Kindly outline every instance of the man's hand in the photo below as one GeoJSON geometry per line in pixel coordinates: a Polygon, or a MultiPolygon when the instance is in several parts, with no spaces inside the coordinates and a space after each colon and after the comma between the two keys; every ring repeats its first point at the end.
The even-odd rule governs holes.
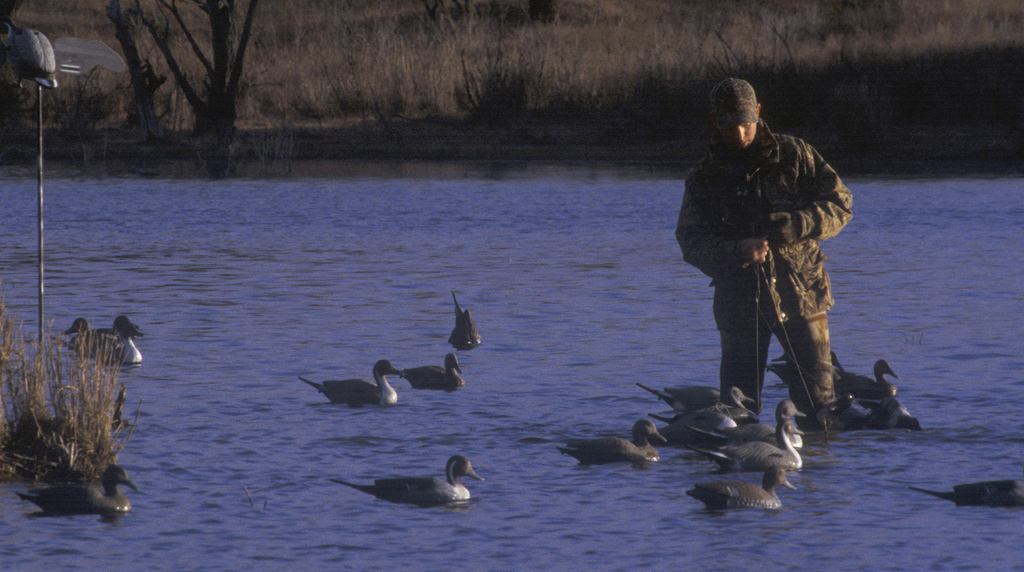
{"type": "Polygon", "coordinates": [[[761,238],[742,239],[739,243],[739,250],[740,256],[745,264],[756,263],[762,263],[766,261],[768,252],[768,243],[767,239],[761,238]]]}

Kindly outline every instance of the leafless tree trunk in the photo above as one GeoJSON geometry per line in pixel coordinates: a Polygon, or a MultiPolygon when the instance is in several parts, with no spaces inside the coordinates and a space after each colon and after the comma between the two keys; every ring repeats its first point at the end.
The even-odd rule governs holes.
{"type": "Polygon", "coordinates": [[[114,25],[116,38],[121,45],[129,72],[133,88],[135,103],[140,123],[150,139],[164,139],[165,132],[155,111],[153,101],[153,94],[155,90],[163,81],[156,79],[148,63],[143,63],[137,49],[128,16],[121,9],[119,0],[110,0],[107,15],[114,25]]]}
{"type": "Polygon", "coordinates": [[[139,0],[134,0],[135,7],[139,12],[142,23],[146,27],[194,113],[196,133],[213,134],[220,145],[229,144],[234,138],[237,113],[236,106],[243,69],[246,49],[251,36],[258,0],[249,0],[241,27],[235,43],[236,0],[182,0],[183,4],[190,5],[204,12],[209,25],[210,44],[207,49],[200,45],[196,35],[187,24],[178,0],[156,0],[156,9],[147,13],[143,10],[139,0]],[[182,68],[179,58],[187,57],[189,52],[200,64],[205,76],[191,78],[182,68]],[[185,37],[188,47],[172,45],[170,39],[171,22],[185,37]]]}

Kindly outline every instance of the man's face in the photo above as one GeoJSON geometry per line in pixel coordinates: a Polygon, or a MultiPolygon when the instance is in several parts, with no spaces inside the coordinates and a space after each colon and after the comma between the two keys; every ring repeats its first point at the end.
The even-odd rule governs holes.
{"type": "Polygon", "coordinates": [[[748,148],[754,141],[757,129],[757,123],[741,123],[728,127],[718,127],[718,130],[723,140],[728,147],[737,150],[742,150],[748,148]]]}
{"type": "MultiPolygon", "coordinates": [[[[755,138],[757,130],[757,123],[742,123],[729,126],[724,126],[720,125],[716,118],[712,115],[712,121],[714,125],[718,130],[725,144],[729,147],[736,150],[742,150],[748,148],[753,142],[755,138]]],[[[758,104],[755,111],[759,116],[760,108],[760,104],[758,104]]]]}

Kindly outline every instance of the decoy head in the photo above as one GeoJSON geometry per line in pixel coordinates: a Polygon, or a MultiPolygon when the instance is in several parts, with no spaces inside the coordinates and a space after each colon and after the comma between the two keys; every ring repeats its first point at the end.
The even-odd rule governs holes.
{"type": "Polygon", "coordinates": [[[120,466],[116,464],[112,464],[107,467],[102,476],[102,481],[105,491],[115,490],[117,485],[122,484],[129,487],[134,490],[139,491],[138,487],[129,479],[125,470],[120,466]]]}
{"type": "Polygon", "coordinates": [[[648,419],[641,419],[636,422],[632,429],[632,434],[634,441],[641,440],[655,440],[662,443],[667,443],[668,441],[664,436],[659,433],[653,422],[648,419]]]}
{"type": "Polygon", "coordinates": [[[746,409],[752,412],[755,412],[757,405],[754,399],[746,396],[740,388],[736,386],[732,386],[730,389],[729,394],[731,405],[746,409]]]}
{"type": "Polygon", "coordinates": [[[131,322],[127,316],[121,315],[114,320],[113,329],[117,332],[128,338],[145,336],[138,328],[138,326],[131,322]]]}
{"type": "Polygon", "coordinates": [[[468,458],[461,455],[454,455],[448,459],[446,466],[446,475],[447,479],[450,484],[457,484],[462,477],[469,477],[481,481],[486,480],[474,471],[468,458]]]}
{"type": "Polygon", "coordinates": [[[778,467],[774,467],[765,471],[762,482],[762,485],[765,490],[771,490],[778,486],[784,486],[788,488],[796,490],[796,487],[788,481],[785,469],[778,467]]]}
{"type": "Polygon", "coordinates": [[[391,362],[385,359],[382,359],[375,363],[373,370],[374,376],[382,377],[386,375],[395,375],[400,377],[402,376],[402,372],[394,367],[391,362]]]}
{"type": "Polygon", "coordinates": [[[75,319],[72,325],[68,330],[64,331],[64,335],[77,334],[83,334],[87,333],[90,329],[90,325],[87,319],[83,317],[80,317],[75,319]]]}
{"type": "Polygon", "coordinates": [[[796,416],[797,417],[806,417],[806,415],[798,410],[795,405],[791,400],[783,400],[777,405],[776,414],[777,419],[784,419],[796,416]]]}
{"type": "Polygon", "coordinates": [[[449,353],[445,355],[444,363],[446,369],[451,369],[461,374],[462,372],[461,368],[458,362],[457,356],[453,353],[449,353]]]}

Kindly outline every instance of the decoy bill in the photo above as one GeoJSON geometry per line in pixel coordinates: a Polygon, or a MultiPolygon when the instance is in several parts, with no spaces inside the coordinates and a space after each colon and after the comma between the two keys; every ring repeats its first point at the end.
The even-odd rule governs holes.
{"type": "Polygon", "coordinates": [[[786,471],[778,466],[765,470],[761,486],[749,482],[734,480],[727,480],[698,483],[691,489],[686,491],[686,494],[704,503],[707,509],[714,510],[722,510],[736,508],[780,509],[782,504],[775,491],[778,486],[784,486],[792,489],[796,488],[787,479],[786,471]]]}
{"type": "Polygon", "coordinates": [[[329,380],[318,383],[299,376],[300,380],[315,388],[327,397],[331,403],[345,404],[355,407],[365,405],[379,405],[384,406],[396,403],[398,398],[397,394],[388,381],[386,375],[392,375],[401,376],[401,371],[396,369],[388,360],[379,360],[373,367],[372,372],[374,381],[359,378],[355,379],[329,380]]]}
{"type": "Polygon", "coordinates": [[[340,479],[329,479],[334,482],[346,485],[355,489],[372,495],[380,499],[396,503],[404,503],[425,506],[444,505],[472,499],[469,491],[461,482],[461,477],[469,477],[481,481],[485,480],[475,472],[467,458],[461,455],[455,455],[449,458],[445,468],[446,478],[442,480],[435,477],[404,477],[377,479],[369,485],[351,483],[340,479]]]}
{"type": "Polygon", "coordinates": [[[652,439],[662,443],[667,442],[650,420],[642,419],[635,423],[632,429],[632,441],[617,437],[613,437],[584,440],[569,440],[566,447],[558,447],[559,452],[576,458],[582,465],[622,462],[640,463],[650,461],[659,461],[659,452],[649,443],[652,439]]]}
{"type": "Polygon", "coordinates": [[[129,479],[125,470],[117,464],[111,464],[102,474],[102,490],[91,484],[65,484],[24,493],[17,493],[21,498],[32,502],[41,508],[44,515],[59,515],[90,514],[111,515],[127,513],[131,510],[131,504],[128,498],[118,490],[118,485],[125,485],[138,492],[137,486],[129,479]]]}
{"type": "Polygon", "coordinates": [[[454,291],[452,291],[452,297],[455,304],[455,325],[448,340],[449,344],[459,350],[467,350],[472,349],[481,343],[481,337],[476,325],[469,310],[461,308],[455,295],[454,291]]]}

